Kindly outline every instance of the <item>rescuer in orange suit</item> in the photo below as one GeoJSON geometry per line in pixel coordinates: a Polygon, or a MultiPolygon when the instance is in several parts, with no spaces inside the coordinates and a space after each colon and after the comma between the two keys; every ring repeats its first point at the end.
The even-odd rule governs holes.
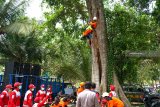
{"type": "Polygon", "coordinates": [[[124,103],[119,99],[115,97],[110,97],[109,94],[110,93],[104,92],[102,96],[103,97],[102,102],[102,106],[100,107],[106,107],[107,104],[107,107],[124,107],[124,103]]]}
{"type": "Polygon", "coordinates": [[[60,107],[69,107],[67,106],[69,103],[68,98],[66,97],[65,97],[61,99],[59,103],[60,107]]]}
{"type": "Polygon", "coordinates": [[[81,81],[80,86],[77,90],[77,95],[84,90],[84,86],[85,84],[86,83],[82,82],[81,81]]]}
{"type": "Polygon", "coordinates": [[[59,103],[60,101],[59,97],[55,97],[54,101],[51,105],[50,107],[61,107],[61,104],[59,103]]]}
{"type": "Polygon", "coordinates": [[[89,21],[89,25],[84,32],[83,31],[82,38],[84,38],[91,39],[92,37],[92,33],[95,28],[96,30],[97,24],[97,17],[93,17],[93,19],[90,23],[89,21]]]}
{"type": "Polygon", "coordinates": [[[82,39],[81,37],[82,41],[84,39],[88,39],[89,41],[90,46],[91,44],[91,42],[92,34],[94,30],[95,28],[96,30],[97,24],[97,17],[93,17],[93,20],[91,22],[90,21],[88,25],[89,25],[86,29],[82,34],[82,39]]]}

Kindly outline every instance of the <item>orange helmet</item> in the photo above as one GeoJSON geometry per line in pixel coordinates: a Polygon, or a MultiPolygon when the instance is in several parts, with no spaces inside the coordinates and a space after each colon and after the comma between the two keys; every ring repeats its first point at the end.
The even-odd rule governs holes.
{"type": "Polygon", "coordinates": [[[33,85],[35,84],[30,84],[29,86],[29,90],[31,88],[37,88],[33,85]]]}
{"type": "Polygon", "coordinates": [[[81,82],[80,85],[81,87],[85,85],[85,82],[81,82]]]}
{"type": "Polygon", "coordinates": [[[6,85],[6,88],[10,89],[13,88],[11,84],[7,84],[9,85],[6,85]]]}
{"type": "Polygon", "coordinates": [[[14,87],[18,87],[19,86],[23,84],[19,82],[15,82],[14,85],[14,87]]]}

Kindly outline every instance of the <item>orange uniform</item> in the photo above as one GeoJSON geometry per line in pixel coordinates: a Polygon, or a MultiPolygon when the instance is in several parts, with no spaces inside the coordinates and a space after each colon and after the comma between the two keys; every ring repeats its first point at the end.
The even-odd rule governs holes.
{"type": "Polygon", "coordinates": [[[109,100],[107,103],[108,106],[106,107],[124,107],[124,103],[120,100],[118,98],[112,97],[112,100],[109,100]]]}
{"type": "Polygon", "coordinates": [[[83,87],[79,87],[77,91],[77,95],[83,91],[85,89],[83,87]]]}
{"type": "Polygon", "coordinates": [[[61,107],[61,104],[56,104],[58,105],[54,104],[51,106],[49,107],[61,107]]]}
{"type": "Polygon", "coordinates": [[[94,30],[97,26],[97,22],[95,21],[91,21],[89,24],[89,25],[83,33],[83,36],[87,36],[93,32],[93,28],[94,30]]]}
{"type": "Polygon", "coordinates": [[[67,107],[68,103],[69,102],[65,101],[61,100],[59,103],[60,107],[67,107]]]}

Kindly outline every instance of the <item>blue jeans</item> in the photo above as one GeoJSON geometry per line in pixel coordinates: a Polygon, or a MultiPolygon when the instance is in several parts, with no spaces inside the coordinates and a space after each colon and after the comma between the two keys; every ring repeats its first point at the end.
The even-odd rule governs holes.
{"type": "Polygon", "coordinates": [[[86,36],[88,38],[86,39],[91,39],[92,38],[92,34],[91,33],[86,36]]]}

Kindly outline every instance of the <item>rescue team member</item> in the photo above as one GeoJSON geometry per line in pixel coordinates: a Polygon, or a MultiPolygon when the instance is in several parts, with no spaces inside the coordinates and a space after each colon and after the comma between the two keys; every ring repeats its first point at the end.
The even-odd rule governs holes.
{"type": "Polygon", "coordinates": [[[47,93],[45,98],[42,99],[44,100],[40,100],[41,98],[40,97],[36,97],[34,100],[35,104],[31,107],[45,107],[45,104],[49,97],[49,95],[52,93],[47,92],[49,93],[47,93]]]}
{"type": "Polygon", "coordinates": [[[70,101],[68,97],[65,97],[59,102],[60,106],[61,107],[68,107],[68,105],[70,101]]]}
{"type": "Polygon", "coordinates": [[[109,94],[110,93],[104,92],[102,96],[103,98],[102,103],[102,107],[106,107],[107,104],[107,107],[124,107],[124,103],[119,99],[115,97],[110,97],[109,94]]]}
{"type": "Polygon", "coordinates": [[[9,98],[8,107],[20,107],[20,100],[21,98],[20,91],[19,91],[22,87],[22,83],[16,82],[14,84],[14,89],[9,96],[9,98]]]}
{"type": "Polygon", "coordinates": [[[9,85],[6,85],[5,89],[0,95],[0,107],[8,107],[9,95],[12,90],[12,88],[13,88],[11,84],[7,84],[9,85]]]}
{"type": "Polygon", "coordinates": [[[23,107],[32,107],[32,103],[33,95],[32,93],[36,87],[32,84],[29,85],[29,89],[25,94],[25,95],[23,103],[23,107]]]}
{"type": "Polygon", "coordinates": [[[112,97],[117,97],[117,95],[115,91],[115,86],[114,85],[110,85],[110,91],[109,96],[112,97]]]}
{"type": "Polygon", "coordinates": [[[77,90],[77,95],[83,91],[84,90],[84,86],[85,84],[86,83],[82,82],[81,81],[80,86],[77,90]]]}
{"type": "Polygon", "coordinates": [[[47,94],[49,91],[50,94],[47,102],[49,105],[52,104],[52,86],[49,86],[47,90],[47,94]]]}
{"type": "Polygon", "coordinates": [[[83,31],[82,38],[81,37],[82,41],[84,39],[88,39],[89,41],[88,40],[90,47],[91,45],[91,40],[93,31],[96,29],[97,25],[97,17],[93,17],[93,21],[90,22],[89,25],[84,32],[83,31]]]}
{"type": "Polygon", "coordinates": [[[82,39],[86,39],[84,38],[91,39],[92,37],[92,33],[95,28],[96,30],[97,24],[97,17],[93,17],[93,21],[89,22],[89,25],[83,33],[82,35],[82,39]]]}
{"type": "Polygon", "coordinates": [[[55,97],[54,101],[51,105],[50,107],[61,107],[61,104],[59,103],[60,101],[59,97],[55,97]]]}
{"type": "Polygon", "coordinates": [[[96,97],[97,97],[99,104],[101,101],[101,99],[99,93],[95,90],[96,88],[96,84],[94,83],[92,83],[91,91],[95,92],[96,93],[96,97]]]}
{"type": "Polygon", "coordinates": [[[39,97],[41,101],[45,98],[46,95],[45,86],[43,83],[40,87],[41,89],[37,92],[36,97],[39,97]]]}

